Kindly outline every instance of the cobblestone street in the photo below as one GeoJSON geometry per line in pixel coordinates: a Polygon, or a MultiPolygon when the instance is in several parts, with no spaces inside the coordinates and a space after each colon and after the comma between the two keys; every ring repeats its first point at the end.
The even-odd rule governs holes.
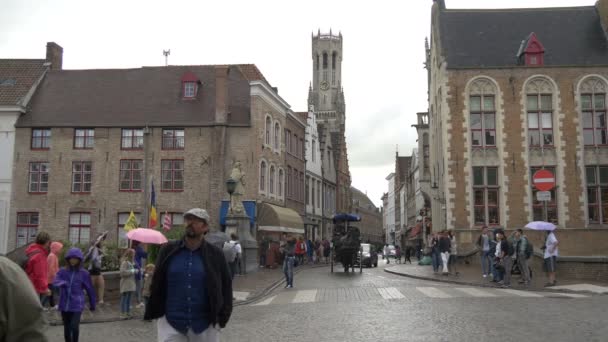
{"type": "MultiPolygon", "coordinates": [[[[252,304],[236,307],[228,326],[222,333],[222,341],[408,341],[488,341],[499,337],[503,340],[548,341],[603,341],[608,334],[605,312],[608,302],[608,296],[570,293],[534,292],[503,289],[469,287],[431,282],[401,277],[383,272],[383,264],[376,269],[364,269],[363,274],[330,273],[328,268],[309,269],[297,274],[294,289],[280,289],[252,304]]],[[[137,320],[107,323],[81,325],[81,340],[86,341],[148,341],[156,338],[156,324],[137,320]]],[[[62,326],[49,328],[50,341],[62,341],[62,326]]]]}

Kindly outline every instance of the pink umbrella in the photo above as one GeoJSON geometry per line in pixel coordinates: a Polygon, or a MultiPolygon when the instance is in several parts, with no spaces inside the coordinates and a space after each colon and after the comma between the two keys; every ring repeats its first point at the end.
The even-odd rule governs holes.
{"type": "Polygon", "coordinates": [[[148,228],[138,228],[127,232],[128,239],[150,244],[163,244],[168,242],[167,238],[160,232],[156,230],[148,228]]]}

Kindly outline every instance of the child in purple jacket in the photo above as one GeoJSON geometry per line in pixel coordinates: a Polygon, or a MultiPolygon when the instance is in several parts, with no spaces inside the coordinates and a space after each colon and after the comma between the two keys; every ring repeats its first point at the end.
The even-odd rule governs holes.
{"type": "Polygon", "coordinates": [[[81,315],[84,309],[85,301],[84,290],[88,295],[90,310],[94,312],[96,300],[94,291],[89,273],[82,266],[83,255],[80,249],[76,248],[71,248],[67,253],[65,257],[67,263],[66,267],[59,270],[52,284],[60,289],[60,297],[58,309],[61,313],[64,325],[64,337],[66,342],[78,342],[79,334],[79,327],[81,315]]]}

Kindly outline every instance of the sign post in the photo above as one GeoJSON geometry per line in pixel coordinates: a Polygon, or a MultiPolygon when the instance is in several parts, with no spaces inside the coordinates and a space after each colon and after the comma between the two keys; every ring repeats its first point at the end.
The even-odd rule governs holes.
{"type": "Polygon", "coordinates": [[[533,183],[537,190],[537,201],[543,201],[543,218],[545,222],[548,222],[548,213],[547,202],[551,200],[551,195],[550,191],[555,187],[555,178],[552,172],[546,169],[542,169],[535,172],[533,176],[533,183]]]}

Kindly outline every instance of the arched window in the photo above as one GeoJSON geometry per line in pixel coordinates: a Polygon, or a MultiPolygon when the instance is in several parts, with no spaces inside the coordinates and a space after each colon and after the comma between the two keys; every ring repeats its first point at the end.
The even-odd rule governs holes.
{"type": "Polygon", "coordinates": [[[260,189],[261,191],[265,191],[266,175],[266,162],[264,161],[263,160],[260,164],[260,189]]]}
{"type": "Polygon", "coordinates": [[[492,147],[496,145],[496,129],[495,124],[496,120],[495,101],[496,88],[492,82],[486,79],[481,78],[473,82],[470,87],[469,94],[470,128],[472,145],[482,147],[492,147]]]}
{"type": "Polygon", "coordinates": [[[316,153],[315,149],[316,145],[316,142],[313,138],[312,142],[312,146],[311,150],[312,154],[312,162],[315,162],[316,157],[316,153]]]}
{"type": "Polygon", "coordinates": [[[327,69],[328,67],[328,55],[327,53],[323,53],[323,69],[327,69]]]}
{"type": "Polygon", "coordinates": [[[606,113],[607,113],[606,104],[606,93],[607,87],[604,81],[596,77],[590,77],[581,84],[580,89],[580,100],[582,111],[583,133],[585,145],[608,145],[608,135],[607,131],[608,127],[606,113]]]}
{"type": "Polygon", "coordinates": [[[429,149],[430,151],[429,144],[429,138],[427,133],[424,133],[423,136],[423,166],[424,170],[428,170],[429,168],[429,149]]]}
{"type": "Polygon", "coordinates": [[[270,167],[269,178],[269,192],[270,194],[274,194],[274,190],[275,174],[275,168],[272,164],[270,167]]]}
{"type": "Polygon", "coordinates": [[[531,146],[550,146],[554,145],[553,132],[553,86],[547,79],[539,77],[531,80],[527,83],[525,88],[526,94],[526,106],[528,134],[528,144],[531,146]]]}
{"type": "Polygon", "coordinates": [[[284,196],[283,191],[284,185],[283,187],[284,181],[284,174],[283,169],[279,169],[278,182],[277,196],[282,197],[284,196]]]}
{"type": "Polygon", "coordinates": [[[269,146],[271,145],[271,127],[272,125],[270,116],[268,116],[266,117],[265,134],[265,144],[269,146]]]}
{"type": "Polygon", "coordinates": [[[332,69],[335,69],[336,67],[337,56],[337,52],[334,51],[332,55],[332,69]]]}
{"type": "Polygon", "coordinates": [[[274,132],[274,148],[277,150],[279,150],[280,144],[280,135],[281,137],[280,130],[280,126],[278,122],[275,123],[274,132]]]}
{"type": "Polygon", "coordinates": [[[316,69],[319,70],[320,68],[320,57],[317,53],[316,58],[316,69]]]}

